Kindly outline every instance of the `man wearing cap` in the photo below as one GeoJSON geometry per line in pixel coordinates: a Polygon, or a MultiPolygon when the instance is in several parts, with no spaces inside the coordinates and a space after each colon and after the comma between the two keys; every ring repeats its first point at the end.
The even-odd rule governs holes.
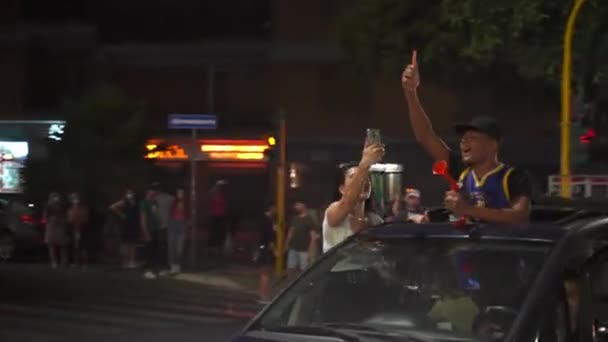
{"type": "Polygon", "coordinates": [[[422,223],[426,221],[426,216],[424,210],[421,205],[421,194],[419,190],[411,188],[405,188],[405,202],[404,200],[405,208],[401,206],[402,202],[400,195],[395,200],[392,209],[394,217],[393,221],[412,221],[416,223],[422,223]]]}
{"type": "Polygon", "coordinates": [[[498,151],[502,136],[498,124],[492,117],[476,117],[467,123],[455,125],[456,132],[461,136],[460,147],[460,155],[451,149],[435,134],[430,121],[420,103],[417,94],[417,90],[420,80],[415,50],[411,64],[407,66],[402,75],[402,85],[408,105],[410,120],[416,139],[435,160],[448,160],[450,173],[460,182],[461,192],[447,191],[445,199],[445,206],[456,215],[470,217],[481,222],[504,223],[522,223],[528,220],[531,206],[532,184],[526,172],[501,163],[498,159],[498,151]]]}

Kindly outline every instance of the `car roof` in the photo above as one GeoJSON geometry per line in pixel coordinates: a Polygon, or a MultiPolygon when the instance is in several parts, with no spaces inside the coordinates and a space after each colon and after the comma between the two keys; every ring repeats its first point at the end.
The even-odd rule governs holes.
{"type": "Polygon", "coordinates": [[[568,226],[551,223],[533,223],[521,225],[472,224],[470,224],[462,228],[457,228],[451,223],[432,223],[424,224],[402,223],[389,223],[370,228],[361,232],[361,235],[386,239],[397,238],[426,237],[431,238],[438,237],[476,237],[484,239],[529,241],[554,242],[563,237],[568,231],[568,226]]]}
{"type": "Polygon", "coordinates": [[[429,223],[425,224],[403,223],[390,223],[384,224],[364,230],[359,234],[383,238],[431,237],[478,237],[488,239],[555,242],[564,236],[570,231],[582,230],[587,224],[608,218],[608,201],[591,199],[567,199],[551,197],[545,197],[534,201],[531,214],[531,223],[516,225],[509,225],[474,223],[459,229],[449,222],[429,223]]]}

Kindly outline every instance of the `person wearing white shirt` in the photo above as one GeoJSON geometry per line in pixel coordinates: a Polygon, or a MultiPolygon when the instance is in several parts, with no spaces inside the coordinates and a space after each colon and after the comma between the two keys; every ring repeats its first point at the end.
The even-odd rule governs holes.
{"type": "Polygon", "coordinates": [[[369,179],[369,174],[371,166],[381,160],[384,155],[384,146],[381,144],[366,144],[363,151],[361,160],[358,165],[351,166],[344,169],[343,180],[339,187],[340,199],[330,204],[325,212],[322,226],[323,244],[323,251],[326,252],[353,234],[365,228],[383,222],[377,215],[371,215],[365,211],[365,203],[369,198],[371,194],[371,183],[369,179]]]}

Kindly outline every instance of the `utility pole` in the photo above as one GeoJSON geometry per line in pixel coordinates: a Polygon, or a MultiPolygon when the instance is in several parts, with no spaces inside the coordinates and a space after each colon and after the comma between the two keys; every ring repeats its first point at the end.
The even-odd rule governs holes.
{"type": "Polygon", "coordinates": [[[563,39],[564,41],[561,91],[561,145],[560,168],[560,173],[561,197],[566,198],[571,198],[571,164],[571,160],[570,156],[571,152],[571,118],[572,104],[571,85],[572,53],[572,47],[573,35],[577,16],[585,0],[575,0],[568,17],[563,39]]]}
{"type": "Polygon", "coordinates": [[[284,258],[283,258],[285,247],[285,231],[286,227],[285,220],[285,211],[286,180],[285,174],[286,156],[286,139],[287,131],[285,113],[283,109],[280,109],[278,114],[279,142],[279,155],[277,169],[276,199],[277,219],[276,244],[278,257],[276,258],[275,271],[277,275],[281,274],[284,268],[284,258]]]}

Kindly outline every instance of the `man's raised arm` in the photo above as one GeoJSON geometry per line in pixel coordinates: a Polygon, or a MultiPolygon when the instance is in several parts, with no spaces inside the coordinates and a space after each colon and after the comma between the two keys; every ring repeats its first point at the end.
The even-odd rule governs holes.
{"type": "Polygon", "coordinates": [[[412,54],[412,63],[407,66],[402,75],[402,86],[409,110],[409,114],[410,120],[414,134],[418,143],[421,144],[434,160],[448,160],[449,156],[449,149],[445,143],[435,134],[431,123],[420,103],[417,93],[417,88],[420,83],[420,79],[417,61],[417,53],[415,49],[412,54]]]}

